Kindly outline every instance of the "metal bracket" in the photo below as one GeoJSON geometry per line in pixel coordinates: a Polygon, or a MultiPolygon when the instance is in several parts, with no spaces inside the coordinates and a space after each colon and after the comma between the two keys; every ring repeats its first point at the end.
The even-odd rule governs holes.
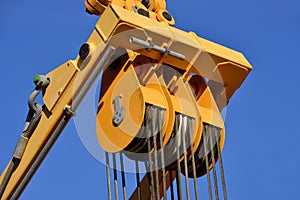
{"type": "Polygon", "coordinates": [[[153,49],[154,45],[153,41],[152,40],[148,40],[149,45],[150,46],[145,49],[149,52],[153,49]]]}
{"type": "Polygon", "coordinates": [[[65,114],[71,117],[76,116],[76,112],[71,109],[73,108],[69,107],[65,107],[64,112],[65,110],[65,114]]]}
{"type": "Polygon", "coordinates": [[[168,48],[170,47],[164,46],[165,52],[163,53],[163,57],[167,57],[170,53],[172,51],[168,48]]]}
{"type": "Polygon", "coordinates": [[[116,96],[113,102],[114,106],[114,114],[113,121],[114,125],[118,126],[123,120],[125,115],[125,111],[124,110],[121,106],[121,101],[120,103],[121,96],[116,96]]]}
{"type": "Polygon", "coordinates": [[[179,53],[171,50],[166,46],[162,47],[154,44],[152,40],[149,40],[145,41],[138,38],[132,36],[129,41],[131,42],[129,43],[134,43],[145,47],[147,51],[151,51],[152,49],[162,53],[163,57],[170,56],[177,58],[181,60],[185,60],[185,55],[179,53]]]}

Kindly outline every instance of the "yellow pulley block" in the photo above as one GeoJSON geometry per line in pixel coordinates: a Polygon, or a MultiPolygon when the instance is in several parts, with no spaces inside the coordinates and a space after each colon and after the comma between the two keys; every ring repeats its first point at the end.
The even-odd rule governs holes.
{"type": "MultiPolygon", "coordinates": [[[[110,71],[117,71],[119,72],[110,84],[109,88],[106,92],[102,92],[104,95],[100,97],[97,118],[99,126],[97,127],[98,139],[99,143],[103,149],[109,152],[117,152],[126,149],[126,148],[130,150],[132,143],[142,127],[145,116],[146,105],[153,105],[165,110],[168,111],[168,104],[159,83],[158,79],[154,73],[150,75],[149,79],[141,84],[140,80],[144,77],[140,74],[140,78],[134,68],[136,54],[129,58],[124,64],[122,63],[117,66],[109,66],[103,75],[103,86],[105,81],[107,81],[106,76],[111,76],[112,72],[110,71]]],[[[163,132],[164,132],[166,123],[162,122],[163,132]]],[[[168,120],[167,111],[163,119],[168,120]]],[[[103,91],[106,88],[102,88],[103,91]]]]}
{"type": "MultiPolygon", "coordinates": [[[[99,144],[105,151],[112,152],[124,151],[128,158],[140,160],[147,159],[146,153],[155,151],[153,144],[153,135],[160,135],[164,138],[160,144],[164,149],[166,156],[166,166],[172,168],[176,166],[175,159],[183,161],[183,155],[186,150],[188,162],[192,162],[192,156],[189,149],[191,144],[195,152],[194,158],[196,162],[197,176],[203,175],[205,167],[203,162],[206,155],[210,161],[212,156],[217,160],[216,148],[223,149],[225,137],[224,123],[220,113],[251,70],[251,66],[242,54],[211,42],[199,37],[193,33],[188,33],[172,27],[168,23],[160,22],[137,12],[125,9],[119,5],[107,3],[106,7],[97,25],[94,34],[98,39],[93,38],[89,41],[91,45],[98,46],[97,40],[102,43],[115,47],[117,50],[110,63],[103,73],[102,77],[97,117],[97,136],[99,144]],[[154,120],[159,129],[153,130],[152,134],[148,135],[150,122],[154,120]],[[203,148],[212,138],[215,140],[208,150],[203,148]],[[156,117],[150,114],[156,109],[160,110],[156,117]],[[213,138],[208,132],[212,130],[216,133],[213,138]],[[180,149],[179,155],[175,155],[175,149],[180,149]],[[187,140],[181,139],[178,144],[178,136],[187,140]],[[147,146],[148,139],[151,144],[147,146]],[[156,120],[158,115],[160,120],[156,120]]],[[[192,169],[188,168],[190,177],[192,169]]]]}

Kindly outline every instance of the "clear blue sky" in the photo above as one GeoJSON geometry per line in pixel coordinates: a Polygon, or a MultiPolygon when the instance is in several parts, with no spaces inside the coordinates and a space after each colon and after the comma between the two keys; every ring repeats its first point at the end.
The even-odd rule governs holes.
{"type": "MultiPolygon", "coordinates": [[[[279,0],[213,1],[187,0],[183,1],[168,1],[168,9],[177,21],[176,27],[189,31],[194,31],[200,36],[237,50],[243,52],[254,68],[250,75],[228,105],[226,121],[227,137],[223,155],[229,200],[266,200],[299,199],[299,177],[300,152],[299,107],[300,66],[298,60],[300,52],[300,3],[295,0],[277,1],[279,0]]],[[[23,1],[2,1],[0,8],[0,49],[1,69],[0,78],[1,96],[0,171],[2,171],[8,162],[23,126],[27,111],[27,98],[33,88],[32,78],[36,73],[45,74],[69,59],[75,58],[81,45],[89,36],[98,17],[85,14],[83,0],[45,1],[25,0],[23,1]]],[[[82,144],[77,134],[72,120],[23,194],[22,199],[100,199],[106,196],[105,175],[104,166],[91,156],[82,144]]]]}

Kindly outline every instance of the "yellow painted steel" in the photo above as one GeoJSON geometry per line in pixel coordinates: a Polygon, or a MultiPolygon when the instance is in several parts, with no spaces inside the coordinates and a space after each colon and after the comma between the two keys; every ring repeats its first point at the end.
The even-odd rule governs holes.
{"type": "MultiPolygon", "coordinates": [[[[221,147],[223,147],[224,139],[224,124],[220,112],[222,108],[227,105],[229,99],[238,88],[251,70],[251,66],[241,53],[232,50],[198,37],[193,33],[187,33],[163,23],[152,20],[126,10],[114,5],[110,5],[102,15],[101,19],[111,18],[110,23],[105,24],[100,20],[96,27],[99,32],[105,34],[104,38],[111,38],[110,42],[123,48],[133,50],[144,56],[155,60],[158,65],[154,66],[155,70],[159,71],[159,65],[168,65],[182,72],[183,78],[190,79],[193,74],[209,79],[206,85],[213,85],[210,83],[214,83],[219,87],[217,92],[207,87],[198,99],[195,99],[198,105],[200,117],[202,121],[216,126],[222,129],[221,147]],[[162,46],[168,44],[169,48],[186,56],[186,60],[180,60],[171,56],[163,57],[161,53],[152,51],[150,52],[139,46],[128,42],[132,36],[143,40],[147,40],[151,39],[154,43],[162,46]],[[225,99],[220,98],[219,100],[217,95],[225,95],[225,99]]],[[[118,140],[123,140],[122,135],[114,134],[105,137],[111,137],[111,143],[116,143],[116,147],[115,151],[104,147],[105,150],[114,152],[124,148],[124,146],[117,146],[118,140]]],[[[182,108],[175,109],[174,107],[185,104],[182,102],[178,103],[175,96],[170,95],[172,112],[176,111],[182,113],[186,114],[182,108]]],[[[127,86],[122,84],[120,91],[127,91],[127,86]]],[[[103,148],[102,140],[103,135],[99,135],[98,139],[103,148]]],[[[167,88],[172,83],[162,83],[163,87],[167,88]]],[[[190,106],[187,106],[187,110],[194,110],[189,99],[190,106]]],[[[136,135],[138,130],[141,120],[135,130],[136,135]]],[[[102,120],[102,113],[98,113],[98,117],[102,120]]],[[[188,115],[197,118],[195,113],[193,114],[188,115]]],[[[110,123],[103,123],[104,127],[110,123]]],[[[199,131],[197,139],[202,132],[199,131]]],[[[165,92],[165,96],[168,96],[168,92],[165,92]]],[[[109,102],[113,101],[112,96],[109,102]]],[[[153,94],[151,98],[156,98],[153,94]]]]}
{"type": "Polygon", "coordinates": [[[162,22],[166,22],[171,25],[174,25],[175,23],[174,19],[166,9],[166,4],[165,0],[125,0],[127,1],[121,0],[85,0],[85,5],[88,12],[92,14],[98,15],[102,14],[105,10],[105,9],[111,5],[117,6],[125,9],[132,12],[139,13],[152,19],[155,20],[162,22]]]}
{"type": "MultiPolygon", "coordinates": [[[[202,126],[205,122],[221,129],[220,147],[224,147],[225,133],[224,123],[220,113],[228,103],[231,97],[240,86],[250,72],[252,67],[241,53],[222,46],[199,37],[194,32],[186,32],[172,26],[175,22],[172,16],[166,11],[166,4],[164,0],[151,0],[149,5],[145,5],[147,1],[137,0],[86,0],[85,4],[88,12],[101,16],[87,42],[91,51],[87,58],[83,60],[78,56],[75,60],[70,60],[46,75],[50,78],[51,83],[44,93],[43,98],[45,105],[40,123],[29,141],[23,157],[19,166],[13,174],[2,199],[9,199],[25,175],[56,127],[58,121],[64,117],[64,108],[72,106],[72,101],[81,89],[81,85],[88,80],[90,74],[103,54],[104,50],[109,46],[115,47],[114,55],[103,71],[101,88],[97,114],[97,137],[100,147],[109,152],[117,152],[128,148],[135,140],[143,124],[145,117],[146,105],[154,105],[164,110],[164,119],[162,123],[163,144],[166,145],[170,139],[173,130],[176,112],[194,118],[195,124],[193,131],[193,144],[195,151],[199,146],[202,134],[202,126]],[[185,56],[185,60],[153,50],[131,42],[132,37],[164,47],[185,56]],[[121,97],[121,106],[125,112],[123,121],[118,125],[113,124],[114,110],[114,100],[117,96],[121,97]]],[[[0,183],[4,177],[0,176],[0,183]]]]}

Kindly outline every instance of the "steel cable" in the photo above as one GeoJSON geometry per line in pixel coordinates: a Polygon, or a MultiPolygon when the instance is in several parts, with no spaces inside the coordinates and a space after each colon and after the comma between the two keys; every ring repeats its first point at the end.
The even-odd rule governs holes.
{"type": "Polygon", "coordinates": [[[122,183],[123,193],[123,199],[125,200],[127,199],[126,190],[126,182],[125,178],[124,163],[123,156],[123,152],[120,152],[120,156],[121,172],[122,183]]]}
{"type": "Polygon", "coordinates": [[[209,161],[208,158],[207,141],[208,137],[207,139],[207,131],[208,125],[204,125],[203,134],[204,144],[203,142],[204,148],[205,159],[206,165],[207,177],[208,187],[209,199],[211,200],[213,199],[212,196],[211,177],[210,179],[209,161]]]}
{"type": "Polygon", "coordinates": [[[181,115],[176,115],[175,120],[175,127],[176,139],[176,143],[177,167],[177,176],[176,180],[177,186],[177,193],[179,200],[182,200],[182,191],[181,178],[181,174],[180,157],[180,136],[181,124],[181,115]]]}
{"type": "Polygon", "coordinates": [[[206,133],[210,135],[209,139],[210,145],[211,150],[210,148],[212,162],[213,172],[214,183],[215,195],[216,200],[219,200],[219,198],[218,183],[217,178],[217,173],[215,164],[216,164],[215,158],[214,147],[215,146],[214,142],[216,141],[214,141],[215,135],[213,130],[212,132],[213,128],[214,127],[208,126],[208,133],[206,133]]]}
{"type": "Polygon", "coordinates": [[[182,116],[181,118],[182,128],[181,134],[182,138],[183,151],[184,157],[184,170],[185,176],[186,192],[186,198],[189,199],[190,199],[190,193],[188,179],[188,171],[187,154],[187,149],[185,139],[186,141],[187,124],[187,118],[186,116],[182,116]]]}
{"type": "MultiPolygon", "coordinates": [[[[154,194],[154,186],[153,169],[151,151],[151,144],[150,137],[152,137],[148,134],[152,134],[148,131],[146,131],[146,136],[148,147],[148,166],[146,162],[145,163],[149,180],[150,186],[150,192],[151,200],[153,200],[155,199],[154,194]]],[[[145,128],[148,124],[146,123],[151,120],[150,106],[147,106],[146,111],[146,121],[145,119],[144,123],[145,128]]]]}
{"type": "Polygon", "coordinates": [[[221,174],[221,179],[222,183],[223,193],[224,200],[227,200],[227,193],[226,189],[225,176],[224,171],[222,158],[221,151],[219,143],[220,133],[220,131],[215,128],[214,131],[215,136],[216,134],[217,139],[216,141],[217,145],[217,149],[219,160],[219,166],[221,174]]]}
{"type": "Polygon", "coordinates": [[[114,184],[115,196],[115,200],[118,200],[119,199],[118,192],[119,194],[118,189],[118,180],[117,176],[116,161],[116,157],[115,153],[111,154],[113,155],[113,166],[114,180],[114,184]]]}
{"type": "Polygon", "coordinates": [[[138,200],[141,200],[142,199],[141,194],[140,182],[139,169],[139,165],[137,160],[135,160],[136,175],[136,180],[137,188],[138,196],[138,200]]]}
{"type": "Polygon", "coordinates": [[[109,161],[109,157],[108,152],[105,152],[106,162],[106,170],[107,186],[108,196],[108,200],[111,200],[112,199],[111,188],[111,183],[110,179],[111,181],[110,174],[110,170],[109,161]]]}
{"type": "Polygon", "coordinates": [[[159,179],[158,162],[158,156],[157,139],[157,123],[156,125],[158,118],[157,120],[158,114],[158,109],[153,106],[151,106],[151,116],[153,117],[151,120],[151,128],[150,126],[151,132],[151,136],[153,137],[154,149],[153,154],[154,152],[154,160],[153,164],[154,166],[155,174],[156,196],[157,199],[160,199],[160,192],[159,179]]]}
{"type": "Polygon", "coordinates": [[[167,190],[166,185],[166,173],[165,166],[164,149],[163,141],[162,130],[161,124],[163,121],[163,116],[164,112],[165,111],[161,110],[158,115],[158,127],[160,142],[160,147],[161,163],[162,174],[163,186],[163,195],[164,199],[167,199],[167,195],[166,190],[167,190]]]}
{"type": "Polygon", "coordinates": [[[192,161],[193,177],[194,185],[195,199],[198,200],[199,196],[198,198],[198,186],[196,174],[195,158],[194,147],[192,141],[192,134],[193,126],[194,122],[193,124],[193,119],[189,119],[188,121],[188,125],[187,129],[189,141],[190,147],[191,157],[192,161]]]}

